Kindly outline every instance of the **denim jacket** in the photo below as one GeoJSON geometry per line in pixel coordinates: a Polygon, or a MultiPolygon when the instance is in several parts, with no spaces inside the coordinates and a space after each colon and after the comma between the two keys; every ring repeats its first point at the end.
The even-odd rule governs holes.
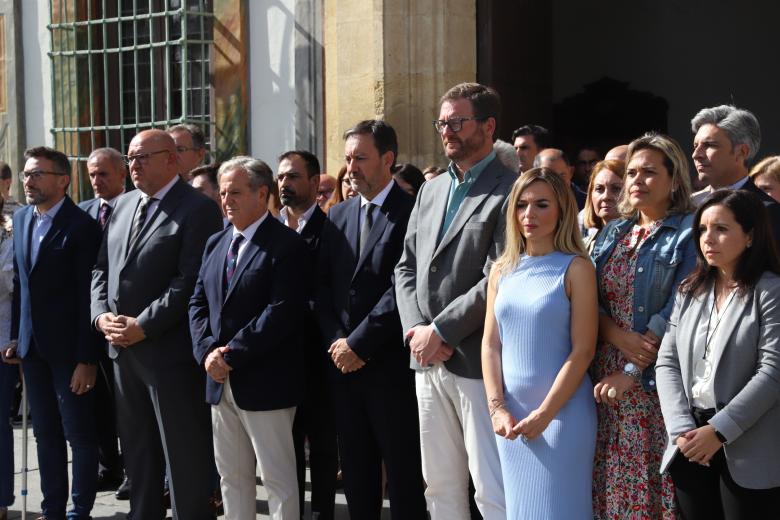
{"type": "MultiPolygon", "coordinates": [[[[693,214],[668,216],[653,234],[647,238],[638,251],[634,281],[633,320],[632,330],[641,333],[651,330],[660,340],[664,336],[667,324],[671,314],[677,289],[681,281],[692,271],[696,261],[696,250],[692,238],[693,214]]],[[[599,233],[591,255],[596,266],[598,279],[602,276],[604,267],[619,240],[632,229],[637,220],[618,219],[611,222],[599,233]]],[[[642,383],[645,390],[656,391],[655,372],[654,364],[643,370],[642,383]]],[[[610,309],[599,290],[600,312],[610,315],[610,309]]]]}

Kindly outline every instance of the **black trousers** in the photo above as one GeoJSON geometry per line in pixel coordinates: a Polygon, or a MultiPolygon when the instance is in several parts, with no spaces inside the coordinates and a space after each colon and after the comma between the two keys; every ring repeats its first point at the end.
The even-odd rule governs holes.
{"type": "Polygon", "coordinates": [[[723,450],[722,448],[712,458],[708,467],[688,461],[681,453],[677,454],[669,470],[676,489],[676,493],[681,515],[684,520],[751,520],[765,518],[768,511],[780,515],[780,488],[757,490],[744,488],[735,483],[730,474],[723,450]]]}
{"type": "Polygon", "coordinates": [[[304,446],[307,437],[309,442],[309,455],[311,482],[311,511],[319,513],[320,520],[333,520],[338,466],[338,456],[334,415],[328,385],[325,378],[307,377],[304,401],[297,407],[293,427],[293,437],[296,456],[300,509],[302,517],[304,511],[305,469],[306,464],[304,446]]]}
{"type": "Polygon", "coordinates": [[[421,464],[419,423],[414,385],[414,373],[409,369],[394,384],[372,381],[369,373],[351,375],[331,385],[336,415],[339,451],[350,518],[364,520],[380,520],[383,492],[381,483],[382,461],[386,468],[392,520],[427,520],[421,464]]]}
{"type": "Polygon", "coordinates": [[[95,414],[98,438],[99,474],[121,480],[123,475],[123,468],[119,452],[118,443],[117,420],[114,396],[114,373],[113,362],[104,354],[99,361],[95,386],[93,391],[95,395],[95,414]]]}

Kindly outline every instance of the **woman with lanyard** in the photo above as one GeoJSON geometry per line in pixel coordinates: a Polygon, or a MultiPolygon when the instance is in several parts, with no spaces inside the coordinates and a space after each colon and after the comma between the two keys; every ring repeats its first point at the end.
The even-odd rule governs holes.
{"type": "Polygon", "coordinates": [[[670,473],[676,488],[679,507],[685,519],[755,519],[780,514],[780,447],[777,442],[780,422],[780,264],[765,209],[758,198],[746,191],[722,190],[712,194],[695,214],[693,230],[697,253],[697,266],[690,276],[681,284],[669,325],[660,349],[656,366],[658,392],[668,434],[668,442],[661,469],[670,473]]]}

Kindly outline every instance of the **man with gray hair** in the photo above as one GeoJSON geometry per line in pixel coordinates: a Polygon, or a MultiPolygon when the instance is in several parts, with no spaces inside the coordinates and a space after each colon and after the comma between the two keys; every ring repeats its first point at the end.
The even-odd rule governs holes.
{"type": "Polygon", "coordinates": [[[707,198],[712,191],[719,189],[743,189],[755,194],[764,204],[768,211],[776,243],[780,246],[780,205],[756,186],[748,175],[748,164],[756,155],[760,145],[761,136],[759,123],[755,115],[748,111],[731,105],[723,105],[700,110],[691,121],[692,130],[695,135],[692,156],[700,181],[710,186],[692,195],[692,200],[697,207],[707,198]]]}
{"type": "Polygon", "coordinates": [[[214,453],[220,476],[226,518],[247,519],[256,517],[255,458],[267,493],[270,519],[300,519],[296,465],[292,428],[295,411],[303,396],[303,354],[301,320],[307,310],[307,252],[303,238],[271,215],[268,209],[269,196],[274,182],[271,170],[264,162],[248,157],[237,157],[222,164],[218,174],[221,202],[231,226],[211,237],[207,243],[200,272],[189,307],[190,327],[195,358],[206,374],[206,401],[212,405],[214,453]]]}
{"type": "Polygon", "coordinates": [[[201,128],[193,124],[178,124],[167,129],[166,132],[173,138],[179,158],[179,169],[178,173],[185,181],[190,182],[192,179],[191,172],[203,163],[206,152],[206,138],[201,128]]]}

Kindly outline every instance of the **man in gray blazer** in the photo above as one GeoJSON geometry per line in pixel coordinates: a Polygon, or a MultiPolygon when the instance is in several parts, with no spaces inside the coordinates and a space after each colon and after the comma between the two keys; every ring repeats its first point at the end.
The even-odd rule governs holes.
{"type": "Polygon", "coordinates": [[[205,380],[193,357],[187,315],[188,302],[197,279],[204,247],[209,236],[222,228],[221,214],[214,201],[198,192],[177,176],[178,157],[173,139],[163,131],[149,130],[137,134],[130,143],[127,158],[132,179],[137,189],[120,197],[109,220],[93,274],[92,291],[92,320],[109,342],[109,355],[114,361],[116,399],[120,433],[128,476],[133,481],[130,497],[134,519],[162,520],[165,516],[162,489],[167,464],[174,518],[184,520],[214,518],[209,506],[214,466],[209,410],[205,402],[205,380]]]}
{"type": "Polygon", "coordinates": [[[442,97],[440,116],[433,124],[441,137],[445,153],[451,161],[447,173],[422,185],[408,225],[403,254],[395,270],[397,303],[416,372],[416,388],[419,408],[423,470],[427,485],[426,496],[433,519],[461,520],[470,518],[468,506],[468,471],[472,476],[476,487],[475,500],[485,520],[505,519],[504,495],[499,461],[482,378],[480,350],[486,307],[486,287],[490,266],[500,252],[504,241],[505,201],[517,174],[503,166],[492,149],[501,100],[495,90],[473,83],[455,85],[442,97]]]}

